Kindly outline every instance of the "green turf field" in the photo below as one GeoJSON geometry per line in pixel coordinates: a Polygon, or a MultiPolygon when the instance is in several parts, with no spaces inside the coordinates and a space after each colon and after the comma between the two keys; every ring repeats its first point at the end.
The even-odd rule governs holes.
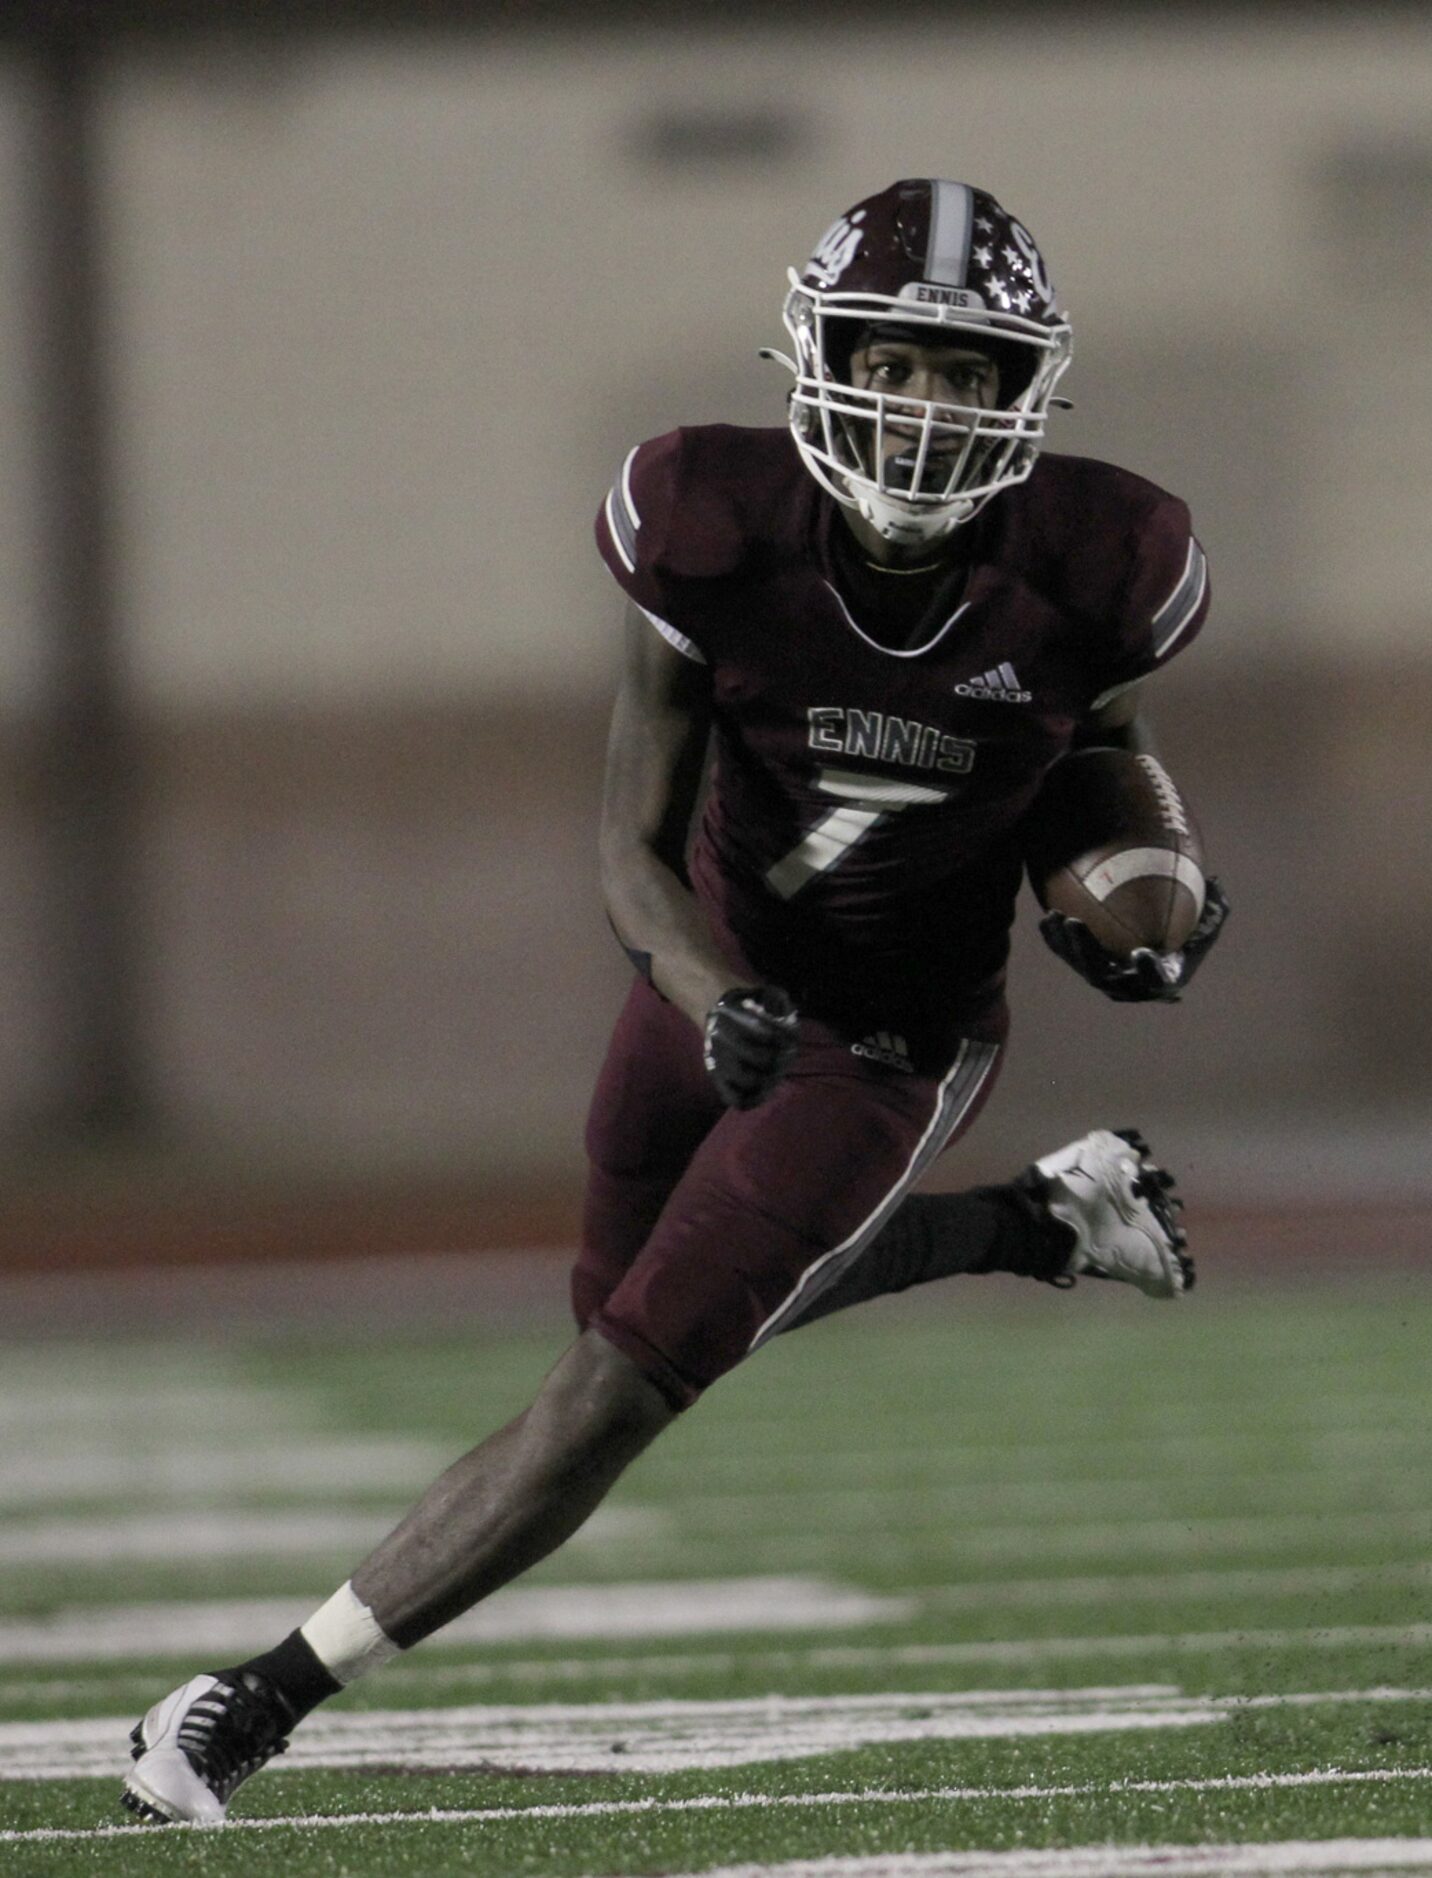
{"type": "Polygon", "coordinates": [[[855,1313],[783,1340],[719,1387],[643,1460],[584,1534],[533,1577],[309,1720],[286,1757],[244,1789],[220,1833],[125,1824],[115,1804],[128,1727],[183,1675],[245,1655],[308,1614],[444,1459],[520,1405],[561,1334],[515,1338],[318,1335],[206,1346],[113,1341],[8,1351],[0,1417],[0,1871],[573,1874],[806,1871],[845,1874],[1432,1871],[1432,1286],[1391,1275],[1359,1285],[1201,1293],[1174,1307],[1087,1283],[1071,1296],[996,1282],[855,1313]]]}

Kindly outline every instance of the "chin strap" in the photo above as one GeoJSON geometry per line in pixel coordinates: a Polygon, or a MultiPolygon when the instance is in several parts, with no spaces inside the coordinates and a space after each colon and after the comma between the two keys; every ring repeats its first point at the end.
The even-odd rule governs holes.
{"type": "Polygon", "coordinates": [[[884,539],[905,545],[932,543],[942,540],[970,518],[975,509],[973,504],[963,502],[953,505],[951,509],[921,514],[875,496],[859,496],[854,504],[858,512],[884,539]]]}

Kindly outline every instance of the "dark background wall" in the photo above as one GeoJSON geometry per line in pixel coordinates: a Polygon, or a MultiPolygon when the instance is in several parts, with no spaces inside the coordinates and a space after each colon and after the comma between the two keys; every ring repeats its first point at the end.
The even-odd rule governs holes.
{"type": "Polygon", "coordinates": [[[1222,1199],[1423,1199],[1432,1056],[1420,961],[1428,917],[1429,539],[1432,34],[1415,12],[1319,14],[1293,30],[1248,12],[1071,14],[1055,8],[968,18],[918,11],[872,35],[862,14],[768,15],[723,29],[611,15],[600,32],[484,11],[459,29],[290,12],[304,32],[254,34],[244,13],[38,52],[13,34],[0,58],[0,1106],[13,1246],[118,1243],[165,1205],[240,1211],[296,1191],[348,1197],[371,1220],[377,1192],[463,1196],[450,1236],[562,1231],[580,1169],[581,1110],[625,972],[599,916],[592,845],[616,604],[590,546],[590,517],[630,443],[679,421],[779,422],[782,378],[754,350],[778,339],[783,276],[843,205],[898,173],[965,174],[994,188],[1037,232],[1075,321],[1078,352],[1058,446],[1121,460],[1188,496],[1215,570],[1214,624],[1150,698],[1167,758],[1192,797],[1238,906],[1226,947],[1183,1009],[1116,1013],[1019,936],[1015,1049],[1002,1089],[951,1181],[999,1170],[1094,1120],[1135,1118],[1181,1149],[1193,1186],[1222,1199]]]}

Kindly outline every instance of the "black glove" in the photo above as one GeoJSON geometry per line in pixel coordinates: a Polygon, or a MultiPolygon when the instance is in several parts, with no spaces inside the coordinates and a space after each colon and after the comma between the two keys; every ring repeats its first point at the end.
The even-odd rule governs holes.
{"type": "Polygon", "coordinates": [[[1181,949],[1163,955],[1143,947],[1126,956],[1109,952],[1095,939],[1083,922],[1052,911],[1041,920],[1039,929],[1050,949],[1087,981],[1115,1001],[1177,1001],[1217,938],[1228,916],[1229,903],[1216,877],[1205,882],[1205,900],[1201,917],[1181,949]]]}
{"type": "Polygon", "coordinates": [[[707,1016],[704,1032],[704,1063],[724,1104],[742,1110],[756,1107],[765,1100],[788,1069],[797,1049],[797,1012],[788,994],[776,985],[733,989],[720,997],[707,1016]]]}

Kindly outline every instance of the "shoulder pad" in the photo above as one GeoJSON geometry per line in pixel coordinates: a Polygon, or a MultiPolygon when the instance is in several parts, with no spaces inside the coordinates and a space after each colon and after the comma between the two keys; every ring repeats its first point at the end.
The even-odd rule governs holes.
{"type": "Polygon", "coordinates": [[[598,544],[618,580],[630,590],[634,581],[710,580],[735,573],[772,533],[772,517],[780,512],[788,481],[800,488],[801,469],[786,432],[709,426],[680,429],[639,445],[627,456],[598,519],[598,544]]]}

